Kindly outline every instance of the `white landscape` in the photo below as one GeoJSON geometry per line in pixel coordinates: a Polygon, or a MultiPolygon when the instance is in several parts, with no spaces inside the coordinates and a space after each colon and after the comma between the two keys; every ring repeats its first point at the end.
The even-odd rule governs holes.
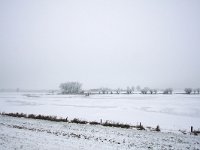
{"type": "Polygon", "coordinates": [[[200,108],[198,107],[200,104],[200,95],[173,94],[171,95],[155,94],[157,95],[143,94],[110,94],[106,95],[102,94],[86,96],[82,95],[54,95],[46,93],[23,93],[17,92],[13,93],[9,92],[5,93],[3,91],[0,95],[0,111],[8,113],[17,113],[36,114],[49,115],[71,119],[76,118],[89,121],[96,121],[100,122],[100,118],[104,121],[108,120],[135,125],[137,125],[141,122],[145,128],[149,126],[152,127],[159,125],[161,129],[161,133],[145,130],[147,131],[138,131],[135,129],[123,129],[111,127],[105,127],[89,125],[81,125],[62,122],[54,123],[56,122],[27,119],[23,119],[4,116],[0,116],[0,128],[1,132],[0,145],[2,149],[11,149],[15,147],[26,149],[30,149],[33,145],[35,149],[54,149],[56,144],[56,149],[62,149],[67,146],[70,149],[145,149],[149,148],[158,149],[200,149],[200,137],[198,136],[190,135],[190,127],[192,126],[198,131],[200,127],[200,108]],[[184,135],[178,130],[186,131],[186,135],[184,135]],[[69,136],[63,136],[64,133],[69,136]],[[30,137],[26,141],[26,137],[30,137]],[[89,139],[85,139],[85,137],[89,137],[89,139]],[[33,143],[39,143],[36,145],[33,143]]]}
{"type": "Polygon", "coordinates": [[[154,127],[158,125],[164,130],[173,130],[171,131],[185,130],[190,131],[190,127],[192,126],[197,129],[200,128],[200,95],[175,94],[171,95],[155,94],[157,95],[143,94],[129,94],[131,95],[123,94],[111,94],[107,95],[101,94],[87,96],[81,95],[50,95],[47,93],[0,93],[0,108],[1,112],[11,113],[10,112],[16,113],[16,112],[20,113],[35,114],[50,115],[72,119],[77,118],[90,121],[100,121],[101,118],[104,121],[109,120],[118,122],[127,123],[135,125],[141,123],[145,126],[149,126],[154,127]]]}
{"type": "Polygon", "coordinates": [[[55,150],[144,150],[148,149],[159,150],[200,150],[200,13],[200,0],[0,0],[0,150],[55,150]]]}

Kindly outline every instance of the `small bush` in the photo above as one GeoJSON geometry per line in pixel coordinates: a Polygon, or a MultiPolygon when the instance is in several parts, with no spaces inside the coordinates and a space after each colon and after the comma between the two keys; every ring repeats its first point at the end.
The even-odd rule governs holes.
{"type": "Polygon", "coordinates": [[[60,118],[55,121],[62,122],[68,122],[68,119],[66,118],[67,119],[61,118],[60,118]]]}
{"type": "Polygon", "coordinates": [[[91,121],[90,123],[89,121],[89,124],[94,125],[100,125],[100,123],[95,121],[91,121]]]}
{"type": "Polygon", "coordinates": [[[160,132],[161,131],[159,125],[157,125],[157,128],[156,126],[155,131],[160,132]]]}
{"type": "Polygon", "coordinates": [[[89,122],[75,118],[72,120],[71,119],[71,123],[83,124],[87,124],[89,122]]]}
{"type": "Polygon", "coordinates": [[[101,125],[105,126],[114,127],[126,128],[130,128],[131,126],[127,124],[118,123],[106,121],[106,122],[101,125]]]}
{"type": "Polygon", "coordinates": [[[29,118],[35,119],[34,118],[37,116],[33,114],[29,114],[28,117],[29,118]]]}

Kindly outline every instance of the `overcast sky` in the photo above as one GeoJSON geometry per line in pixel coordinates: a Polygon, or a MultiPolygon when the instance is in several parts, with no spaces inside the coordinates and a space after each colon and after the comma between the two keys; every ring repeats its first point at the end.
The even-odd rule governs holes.
{"type": "Polygon", "coordinates": [[[84,88],[94,88],[106,86],[112,88],[140,85],[156,88],[174,87],[172,88],[200,87],[200,0],[194,0],[118,0],[32,0],[0,0],[0,88],[44,89],[56,89],[61,82],[70,81],[80,81],[84,88]]]}

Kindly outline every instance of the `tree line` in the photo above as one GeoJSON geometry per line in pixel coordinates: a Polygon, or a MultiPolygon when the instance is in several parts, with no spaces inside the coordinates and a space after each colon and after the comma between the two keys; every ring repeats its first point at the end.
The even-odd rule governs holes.
{"type": "MultiPolygon", "coordinates": [[[[138,92],[142,94],[173,94],[173,90],[172,88],[168,88],[161,90],[145,87],[144,88],[140,88],[140,86],[137,86],[136,88],[133,86],[127,86],[127,88],[125,89],[119,88],[115,89],[105,88],[106,87],[101,88],[85,90],[82,89],[82,84],[78,82],[64,82],[66,83],[61,83],[59,87],[60,87],[61,94],[84,94],[88,96],[91,94],[131,94],[138,93],[138,92]]],[[[200,94],[200,88],[193,88],[195,89],[189,88],[185,88],[184,91],[185,94],[200,94]]]]}

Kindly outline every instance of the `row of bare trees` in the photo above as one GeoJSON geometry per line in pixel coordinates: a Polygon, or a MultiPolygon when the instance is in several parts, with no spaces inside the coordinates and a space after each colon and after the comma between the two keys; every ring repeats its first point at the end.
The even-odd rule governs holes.
{"type": "Polygon", "coordinates": [[[196,94],[200,94],[200,88],[193,89],[191,88],[185,88],[184,90],[186,94],[193,94],[191,93],[196,94]]]}
{"type": "MultiPolygon", "coordinates": [[[[149,88],[148,87],[140,88],[140,86],[137,86],[136,88],[133,86],[127,86],[127,88],[125,89],[118,88],[113,90],[114,89],[104,88],[94,89],[88,90],[86,91],[82,90],[82,84],[78,82],[68,82],[64,83],[61,83],[60,85],[61,93],[64,94],[80,94],[87,93],[88,95],[92,93],[101,94],[132,94],[138,92],[142,94],[157,94],[159,90],[159,93],[162,94],[171,94],[173,93],[173,89],[171,88],[167,88],[163,90],[160,90],[149,88]]],[[[200,94],[200,88],[193,89],[191,88],[185,88],[184,90],[186,94],[200,94]]]]}

